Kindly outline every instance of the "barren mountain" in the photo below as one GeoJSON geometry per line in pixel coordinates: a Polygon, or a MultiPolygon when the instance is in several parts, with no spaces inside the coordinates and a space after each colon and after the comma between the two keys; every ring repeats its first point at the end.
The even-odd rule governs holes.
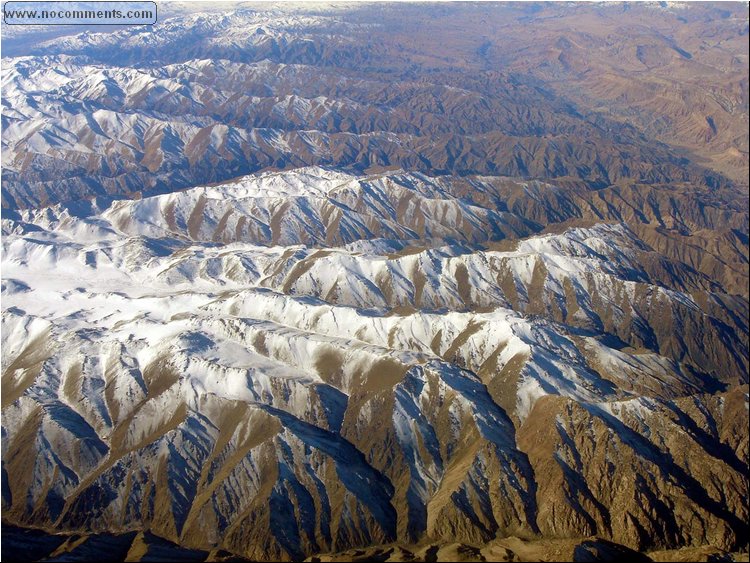
{"type": "Polygon", "coordinates": [[[224,180],[261,169],[321,165],[363,172],[387,167],[435,173],[508,175],[543,179],[572,177],[598,187],[631,182],[686,182],[714,187],[732,181],[747,182],[747,13],[729,3],[727,10],[702,5],[691,10],[689,21],[674,10],[644,5],[629,9],[577,6],[560,17],[562,7],[520,7],[513,5],[441,6],[425,21],[422,10],[406,5],[385,10],[372,6],[330,13],[243,11],[180,16],[151,27],[126,28],[109,34],[84,33],[36,45],[33,56],[4,59],[3,79],[4,206],[17,208],[106,194],[156,193],[224,180]],[[633,53],[622,53],[623,42],[634,42],[633,53]],[[468,31],[480,21],[483,35],[468,31]]]}
{"type": "MultiPolygon", "coordinates": [[[[316,168],[246,178],[230,184],[129,201],[24,211],[4,226],[4,376],[5,518],[18,524],[73,531],[118,532],[143,528],[187,548],[221,548],[253,558],[294,558],[371,543],[416,542],[428,537],[475,544],[506,536],[583,537],[599,534],[635,549],[710,544],[729,550],[742,546],[747,529],[747,302],[689,260],[664,255],[616,217],[618,210],[590,222],[575,190],[498,178],[435,179],[410,173],[357,177],[316,168]],[[588,226],[560,226],[545,235],[541,193],[572,202],[556,220],[579,219],[588,226]],[[503,195],[513,208],[503,211],[480,204],[503,195]],[[475,199],[457,197],[469,183],[475,199]]],[[[747,221],[746,212],[703,208],[702,219],[674,207],[641,224],[641,230],[662,241],[657,224],[679,220],[684,229],[706,229],[718,212],[727,228],[747,221]]],[[[721,254],[730,263],[743,260],[741,241],[736,255],[721,254]]]]}
{"type": "Polygon", "coordinates": [[[746,557],[749,535],[749,404],[747,6],[734,4],[444,4],[430,6],[396,5],[241,7],[197,13],[179,6],[155,26],[69,34],[30,43],[24,55],[2,58],[2,490],[3,556],[38,559],[191,560],[568,560],[746,557]]]}

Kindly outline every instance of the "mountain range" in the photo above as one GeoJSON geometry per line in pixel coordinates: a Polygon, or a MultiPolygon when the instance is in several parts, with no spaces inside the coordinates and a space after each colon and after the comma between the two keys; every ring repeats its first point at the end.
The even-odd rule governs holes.
{"type": "Polygon", "coordinates": [[[2,60],[2,513],[4,556],[33,553],[35,558],[90,560],[106,550],[122,559],[259,560],[564,560],[730,556],[748,548],[748,317],[747,6],[735,4],[442,4],[431,6],[402,5],[239,7],[235,10],[179,13],[152,27],[77,33],[30,45],[27,53],[2,60]]]}

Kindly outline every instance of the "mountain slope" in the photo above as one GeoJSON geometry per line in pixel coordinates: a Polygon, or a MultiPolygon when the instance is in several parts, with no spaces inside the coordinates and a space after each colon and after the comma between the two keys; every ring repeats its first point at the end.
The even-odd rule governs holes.
{"type": "Polygon", "coordinates": [[[152,27],[131,27],[107,33],[83,33],[32,45],[28,56],[3,59],[3,127],[4,207],[18,209],[99,196],[163,193],[265,170],[314,165],[331,166],[361,173],[398,168],[435,174],[488,174],[543,179],[576,178],[595,188],[633,183],[687,182],[700,186],[746,185],[747,155],[747,14],[732,3],[725,11],[708,5],[691,9],[689,18],[647,4],[622,13],[621,7],[561,7],[523,8],[507,5],[440,8],[426,21],[414,6],[373,7],[327,12],[314,7],[267,10],[240,8],[230,12],[189,14],[166,19],[152,27]],[[475,33],[476,20],[483,21],[483,35],[475,33]],[[623,40],[634,48],[623,53],[623,40]]]}
{"type": "MultiPolygon", "coordinates": [[[[72,531],[111,532],[145,529],[188,548],[227,550],[254,559],[296,558],[358,546],[437,539],[477,544],[499,537],[605,537],[638,550],[710,543],[729,550],[741,547],[747,532],[748,313],[746,297],[687,263],[659,252],[631,227],[608,217],[586,226],[585,190],[516,182],[502,178],[433,178],[399,173],[360,177],[313,168],[245,178],[233,183],[141,199],[24,211],[4,223],[3,254],[3,516],[13,523],[72,531]],[[540,194],[577,203],[558,224],[542,221],[545,204],[540,194]],[[481,203],[504,191],[517,194],[505,212],[481,203]],[[460,197],[467,181],[475,187],[475,199],[460,197]]],[[[695,218],[671,208],[685,229],[713,220],[710,207],[695,218]]],[[[726,210],[725,226],[746,221],[746,214],[726,210]]],[[[670,222],[668,213],[653,213],[654,221],[670,222]]]]}

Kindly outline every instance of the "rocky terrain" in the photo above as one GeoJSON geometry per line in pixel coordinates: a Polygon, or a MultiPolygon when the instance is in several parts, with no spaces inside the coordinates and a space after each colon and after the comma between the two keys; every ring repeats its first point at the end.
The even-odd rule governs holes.
{"type": "Polygon", "coordinates": [[[746,558],[749,533],[749,362],[746,5],[436,5],[426,21],[417,6],[301,7],[182,13],[151,27],[76,34],[30,44],[27,54],[3,59],[2,378],[2,555],[88,561],[105,551],[117,560],[548,560],[746,558]]]}
{"type": "Polygon", "coordinates": [[[440,174],[488,174],[546,179],[575,177],[597,187],[636,182],[686,182],[714,187],[732,181],[747,184],[748,15],[742,4],[699,5],[688,10],[647,4],[615,7],[510,5],[440,6],[426,19],[421,8],[407,4],[385,10],[374,6],[335,11],[245,10],[180,16],[149,27],[124,28],[109,34],[84,33],[31,45],[28,55],[3,59],[3,206],[19,208],[106,194],[156,193],[224,180],[259,170],[323,164],[365,173],[394,167],[440,174]]]}
{"type": "Polygon", "coordinates": [[[734,291],[748,280],[741,232],[748,212],[701,206],[701,213],[690,220],[690,199],[661,211],[654,195],[652,217],[633,230],[613,204],[594,222],[592,195],[552,186],[486,177],[453,179],[398,173],[359,177],[314,168],[245,178],[232,183],[130,201],[28,210],[3,225],[3,329],[4,517],[16,524],[115,533],[142,528],[188,548],[220,548],[252,558],[294,558],[371,543],[418,542],[426,537],[480,544],[496,537],[585,537],[599,534],[636,550],[710,544],[729,551],[743,546],[747,533],[748,312],[746,299],[734,291]],[[677,223],[689,232],[712,231],[727,279],[710,275],[717,264],[703,252],[698,262],[657,225],[677,223]],[[479,203],[501,198],[510,204],[506,212],[479,203]]]}
{"type": "MultiPolygon", "coordinates": [[[[642,554],[608,541],[597,538],[578,540],[522,540],[516,537],[493,541],[480,547],[460,543],[434,544],[404,547],[397,545],[378,546],[310,557],[305,561],[317,562],[340,561],[398,561],[402,562],[439,561],[556,561],[629,560],[637,562],[722,561],[748,561],[747,553],[729,553],[714,547],[683,548],[678,550],[665,550],[642,554]]],[[[149,561],[160,560],[194,562],[243,562],[249,560],[221,549],[208,551],[183,548],[150,533],[97,534],[89,535],[46,534],[40,531],[4,526],[2,540],[7,549],[26,553],[26,560],[61,561],[83,561],[96,559],[105,549],[110,561],[149,561]]]]}

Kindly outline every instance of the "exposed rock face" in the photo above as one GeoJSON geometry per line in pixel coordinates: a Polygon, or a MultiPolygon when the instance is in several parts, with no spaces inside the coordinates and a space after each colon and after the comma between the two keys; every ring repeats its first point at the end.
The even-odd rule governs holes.
{"type": "MultiPolygon", "coordinates": [[[[662,561],[747,561],[747,554],[731,553],[709,546],[651,552],[645,555],[609,541],[594,537],[576,540],[523,540],[514,536],[490,542],[480,547],[459,543],[431,543],[415,546],[405,546],[394,544],[313,556],[305,560],[315,562],[358,561],[414,561],[500,562],[515,561],[573,561],[626,560],[635,562],[662,561]]],[[[96,534],[86,535],[46,534],[38,530],[27,530],[5,525],[3,531],[3,553],[24,554],[29,560],[78,560],[95,559],[106,551],[109,561],[150,561],[155,559],[189,561],[250,561],[226,550],[216,549],[209,551],[183,548],[150,533],[96,534]]]]}
{"type": "Polygon", "coordinates": [[[576,178],[598,188],[615,184],[685,182],[698,186],[747,185],[748,23],[746,6],[739,4],[701,5],[685,11],[655,6],[546,6],[541,9],[499,5],[442,7],[429,18],[413,6],[363,7],[332,13],[318,10],[260,12],[248,9],[167,19],[153,28],[128,28],[109,34],[83,34],[34,45],[28,57],[5,58],[3,73],[3,207],[24,208],[95,196],[159,193],[221,181],[260,170],[319,165],[369,172],[389,168],[444,174],[485,174],[550,179],[576,178]]]}
{"type": "Polygon", "coordinates": [[[652,552],[655,558],[706,557],[749,548],[748,355],[748,28],[747,5],[443,5],[432,7],[365,5],[345,10],[304,7],[184,14],[157,25],[36,40],[3,61],[2,448],[2,521],[66,537],[21,532],[12,542],[37,541],[40,557],[76,557],[104,549],[120,560],[175,556],[197,559],[301,560],[307,558],[590,560],[652,552]]]}
{"type": "Polygon", "coordinates": [[[3,224],[3,515],[13,523],[59,530],[115,533],[144,529],[190,549],[222,549],[254,559],[294,559],[361,546],[434,541],[482,546],[498,538],[583,538],[597,535],[637,551],[706,544],[732,551],[746,544],[748,525],[748,314],[746,292],[747,212],[735,198],[714,207],[689,194],[669,206],[658,203],[666,188],[643,188],[650,205],[630,216],[613,189],[598,192],[498,178],[436,178],[402,173],[357,177],[316,168],[244,178],[234,183],[130,201],[28,210],[3,224]],[[694,249],[693,235],[713,243],[701,253],[694,249]]]}

